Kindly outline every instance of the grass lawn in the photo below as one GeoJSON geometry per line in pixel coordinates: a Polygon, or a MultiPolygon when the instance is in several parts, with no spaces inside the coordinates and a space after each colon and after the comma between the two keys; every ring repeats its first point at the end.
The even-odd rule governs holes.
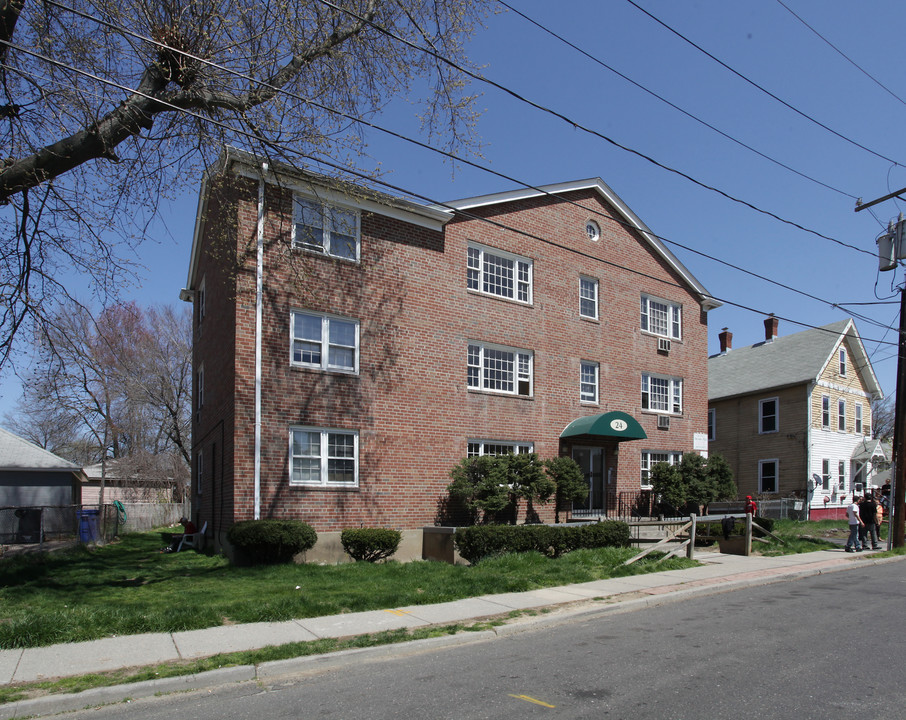
{"type": "Polygon", "coordinates": [[[514,555],[486,560],[473,568],[433,562],[352,563],[334,566],[286,565],[244,568],[232,567],[224,558],[191,552],[162,554],[159,532],[125,535],[120,542],[97,548],[80,547],[52,554],[32,554],[0,560],[0,649],[31,647],[148,632],[171,632],[238,623],[285,620],[448,601],[492,593],[515,592],[573,583],[691,566],[687,559],[671,559],[659,564],[647,559],[625,569],[621,563],[638,551],[614,548],[576,551],[554,561],[537,554],[514,555]]]}

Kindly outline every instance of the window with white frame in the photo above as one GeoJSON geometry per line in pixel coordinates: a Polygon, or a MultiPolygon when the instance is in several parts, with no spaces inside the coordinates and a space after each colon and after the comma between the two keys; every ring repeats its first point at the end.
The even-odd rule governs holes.
{"type": "Polygon", "coordinates": [[[647,374],[643,374],[641,386],[642,396],[642,409],[661,413],[682,414],[682,379],[678,378],[647,374]]]}
{"type": "Polygon", "coordinates": [[[581,361],[580,366],[580,402],[597,403],[598,399],[599,375],[599,363],[588,361],[581,361]]]}
{"type": "Polygon", "coordinates": [[[839,374],[844,377],[847,373],[847,356],[845,348],[840,348],[839,353],[839,374]]]}
{"type": "Polygon", "coordinates": [[[681,305],[645,295],[641,295],[641,331],[677,340],[681,339],[681,305]]]}
{"type": "Polygon", "coordinates": [[[580,281],[579,293],[580,301],[580,316],[591,319],[598,319],[598,289],[599,285],[597,279],[581,276],[580,281]]]}
{"type": "Polygon", "coordinates": [[[359,324],[357,320],[319,313],[292,311],[291,316],[291,365],[336,372],[357,373],[359,354],[359,324]]]}
{"type": "Polygon", "coordinates": [[[837,427],[838,431],[845,432],[846,428],[846,403],[845,399],[838,399],[837,420],[837,427]]]}
{"type": "Polygon", "coordinates": [[[829,429],[831,421],[830,397],[825,394],[822,398],[822,413],[821,417],[822,423],[822,428],[829,429]]]}
{"type": "Polygon", "coordinates": [[[359,439],[358,432],[314,427],[290,427],[290,445],[289,480],[291,485],[300,485],[326,487],[356,487],[358,483],[358,475],[359,439]]]}
{"type": "Polygon", "coordinates": [[[822,475],[821,477],[822,489],[828,491],[830,490],[830,459],[822,459],[822,475]]]}
{"type": "Polygon", "coordinates": [[[197,373],[196,384],[196,410],[200,410],[204,406],[205,398],[204,367],[202,364],[197,373]]]}
{"type": "Polygon", "coordinates": [[[759,400],[759,433],[763,434],[777,432],[779,429],[779,401],[777,397],[759,400]]]}
{"type": "Polygon", "coordinates": [[[711,407],[708,411],[708,440],[713,442],[716,438],[716,409],[711,407]]]}
{"type": "Polygon", "coordinates": [[[658,463],[664,462],[674,466],[682,461],[682,452],[650,451],[642,451],[641,456],[641,489],[651,489],[651,469],[658,463]]]}
{"type": "Polygon", "coordinates": [[[198,321],[201,322],[204,318],[206,314],[206,284],[205,279],[203,276],[196,293],[196,298],[198,317],[198,321]]]}
{"type": "Polygon", "coordinates": [[[778,473],[779,461],[776,459],[764,460],[759,461],[759,493],[774,493],[778,492],[779,482],[778,473]]]}
{"type": "Polygon", "coordinates": [[[533,354],[529,351],[482,343],[468,343],[467,384],[470,389],[524,396],[532,396],[533,370],[533,354]]]}
{"type": "Polygon", "coordinates": [[[845,461],[838,461],[838,489],[845,492],[846,486],[846,465],[845,461]]]}
{"type": "Polygon", "coordinates": [[[533,266],[531,260],[495,249],[494,250],[475,244],[469,244],[467,253],[467,289],[485,294],[509,299],[528,304],[532,303],[532,280],[533,266]]]}
{"type": "Polygon", "coordinates": [[[359,215],[357,211],[328,204],[320,201],[296,196],[294,200],[294,218],[292,240],[293,247],[320,253],[333,257],[355,261],[360,257],[360,236],[359,215]]]}
{"type": "Polygon", "coordinates": [[[854,407],[855,417],[855,434],[863,434],[863,405],[860,403],[856,403],[854,407]]]}
{"type": "Polygon", "coordinates": [[[467,456],[472,457],[486,455],[493,455],[497,456],[509,454],[525,454],[534,452],[534,447],[533,443],[528,443],[492,440],[469,440],[467,447],[467,456]]]}

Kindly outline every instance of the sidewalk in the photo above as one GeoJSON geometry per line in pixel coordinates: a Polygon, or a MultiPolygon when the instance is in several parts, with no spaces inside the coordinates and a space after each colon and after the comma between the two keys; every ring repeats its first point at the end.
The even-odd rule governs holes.
{"type": "Polygon", "coordinates": [[[287,621],[224,626],[184,632],[135,635],[29,649],[0,650],[0,686],[172,662],[289,643],[367,634],[390,630],[449,624],[503,615],[515,610],[552,608],[546,615],[517,618],[490,631],[465,633],[431,640],[266,663],[257,667],[236,667],[183,677],[97,689],[74,695],[55,695],[0,706],[0,718],[47,713],[158,693],[273,677],[350,660],[349,655],[386,655],[407,652],[406,645],[432,646],[470,642],[527,630],[542,624],[562,622],[580,615],[587,617],[608,612],[634,610],[692,597],[830,572],[865,567],[874,553],[846,554],[842,549],[777,557],[724,555],[716,552],[696,552],[701,567],[514,593],[490,595],[450,602],[287,621]]]}

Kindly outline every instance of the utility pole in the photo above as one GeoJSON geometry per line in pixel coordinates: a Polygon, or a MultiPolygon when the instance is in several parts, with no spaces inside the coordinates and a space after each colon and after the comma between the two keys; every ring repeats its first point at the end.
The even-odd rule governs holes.
{"type": "MultiPolygon", "coordinates": [[[[889,544],[896,548],[906,547],[906,472],[906,428],[903,423],[906,418],[906,284],[900,290],[900,305],[897,372],[894,427],[894,462],[891,471],[892,488],[889,544]]],[[[879,269],[882,271],[893,270],[899,265],[899,260],[906,257],[906,221],[901,213],[896,224],[890,223],[886,234],[878,238],[879,269]]],[[[904,189],[865,204],[858,200],[854,211],[858,212],[888,199],[901,196],[906,190],[904,189]]]]}

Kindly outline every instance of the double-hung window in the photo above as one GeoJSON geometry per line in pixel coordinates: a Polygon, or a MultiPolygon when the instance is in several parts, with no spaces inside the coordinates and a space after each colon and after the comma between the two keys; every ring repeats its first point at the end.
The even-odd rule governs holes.
{"type": "Polygon", "coordinates": [[[856,403],[854,407],[855,415],[855,433],[860,435],[863,434],[863,405],[860,403],[856,403]]]}
{"type": "Polygon", "coordinates": [[[468,247],[467,268],[467,286],[469,290],[504,298],[527,304],[532,303],[532,283],[533,265],[531,260],[495,249],[487,248],[471,243],[468,247]]]}
{"type": "Polygon", "coordinates": [[[821,410],[822,428],[826,429],[830,429],[831,417],[830,397],[825,394],[822,398],[822,408],[821,410]]]}
{"type": "Polygon", "coordinates": [[[467,447],[467,457],[472,457],[484,455],[492,455],[499,456],[509,454],[527,454],[535,451],[533,443],[503,441],[491,440],[469,440],[467,447]]]}
{"type": "Polygon", "coordinates": [[[354,487],[358,485],[358,433],[353,431],[306,427],[290,427],[290,444],[289,481],[291,485],[301,485],[327,487],[354,487]]]}
{"type": "Polygon", "coordinates": [[[830,459],[822,459],[822,475],[821,477],[822,489],[828,491],[830,490],[830,459]]]}
{"type": "Polygon", "coordinates": [[[677,340],[681,340],[681,305],[645,295],[641,295],[641,330],[656,335],[677,340]]]}
{"type": "Polygon", "coordinates": [[[641,456],[641,489],[651,489],[651,469],[658,463],[664,462],[674,466],[682,461],[682,452],[642,451],[641,456]]]}
{"type": "Polygon", "coordinates": [[[291,364],[298,366],[318,369],[334,372],[357,373],[359,354],[359,321],[318,313],[295,311],[291,313],[291,364]]]}
{"type": "Polygon", "coordinates": [[[759,493],[774,493],[778,492],[778,473],[779,460],[775,459],[763,460],[759,461],[759,493]]]}
{"type": "Polygon", "coordinates": [[[845,399],[838,399],[837,422],[837,430],[843,432],[846,430],[846,403],[845,399]]]}
{"type": "Polygon", "coordinates": [[[759,401],[759,434],[778,432],[779,428],[779,398],[773,398],[763,399],[759,401]]]}
{"type": "Polygon", "coordinates": [[[839,481],[838,489],[845,492],[846,486],[846,461],[838,461],[838,483],[839,481]]]}
{"type": "Polygon", "coordinates": [[[847,372],[847,356],[846,351],[843,347],[839,351],[839,374],[842,376],[846,376],[847,372]]]}
{"type": "Polygon", "coordinates": [[[580,401],[588,403],[598,403],[599,374],[599,363],[588,361],[581,361],[580,366],[580,401]]]}
{"type": "Polygon", "coordinates": [[[682,414],[682,379],[678,378],[647,374],[643,374],[641,386],[642,400],[642,409],[663,413],[682,414]]]}
{"type": "Polygon", "coordinates": [[[294,200],[294,218],[292,244],[294,248],[300,248],[338,258],[357,261],[360,255],[360,239],[359,216],[357,211],[331,205],[319,201],[296,196],[294,200]]]}
{"type": "Polygon", "coordinates": [[[467,384],[470,389],[524,396],[531,396],[533,391],[533,355],[530,351],[474,342],[468,344],[467,375],[467,384]]]}
{"type": "Polygon", "coordinates": [[[581,317],[598,320],[598,289],[599,285],[596,279],[583,276],[580,277],[579,292],[580,314],[581,317]]]}
{"type": "Polygon", "coordinates": [[[716,438],[716,408],[709,408],[708,413],[707,419],[708,423],[707,427],[708,437],[708,441],[714,441],[716,438]]]}

